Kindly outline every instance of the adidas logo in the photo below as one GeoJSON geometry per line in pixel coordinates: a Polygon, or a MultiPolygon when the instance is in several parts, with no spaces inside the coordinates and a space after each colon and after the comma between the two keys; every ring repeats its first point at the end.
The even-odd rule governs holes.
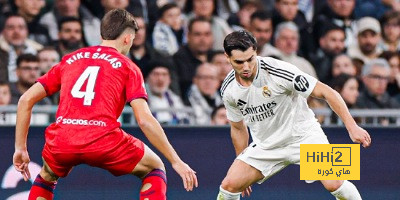
{"type": "Polygon", "coordinates": [[[244,101],[240,99],[239,98],[237,105],[238,106],[242,106],[248,103],[244,101]]]}

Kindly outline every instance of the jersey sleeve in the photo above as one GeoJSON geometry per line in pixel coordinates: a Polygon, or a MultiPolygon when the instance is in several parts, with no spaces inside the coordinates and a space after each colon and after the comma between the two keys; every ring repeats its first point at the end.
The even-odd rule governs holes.
{"type": "Polygon", "coordinates": [[[126,98],[128,103],[129,103],[133,100],[140,98],[142,98],[146,100],[147,101],[148,96],[145,89],[144,81],[143,76],[141,72],[138,67],[134,66],[132,66],[128,68],[128,72],[126,88],[126,98]]]}
{"type": "Polygon", "coordinates": [[[310,95],[315,87],[318,80],[302,71],[294,65],[277,59],[270,58],[268,59],[261,59],[261,65],[266,68],[268,72],[279,85],[287,90],[294,92],[306,98],[310,95]]]}
{"type": "Polygon", "coordinates": [[[243,116],[241,112],[232,98],[230,98],[228,94],[224,94],[223,98],[223,102],[227,112],[227,119],[233,122],[238,122],[242,120],[243,120],[243,116]]]}
{"type": "Polygon", "coordinates": [[[61,79],[60,68],[60,64],[56,64],[58,65],[53,66],[46,74],[37,79],[37,82],[41,83],[45,90],[48,96],[50,96],[60,90],[61,86],[61,79]]]}

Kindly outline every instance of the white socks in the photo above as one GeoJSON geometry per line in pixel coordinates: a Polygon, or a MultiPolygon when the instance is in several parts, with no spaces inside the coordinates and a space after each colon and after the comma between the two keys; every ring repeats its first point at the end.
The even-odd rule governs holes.
{"type": "Polygon", "coordinates": [[[230,192],[225,190],[220,186],[220,191],[217,197],[217,200],[240,200],[240,196],[241,192],[235,193],[230,192]]]}
{"type": "MultiPolygon", "coordinates": [[[[355,185],[350,182],[346,180],[345,180],[341,186],[335,191],[331,192],[332,195],[336,197],[337,200],[362,200],[362,199],[355,185]]],[[[218,196],[217,195],[217,200],[240,200],[240,196],[241,192],[235,193],[234,193],[227,191],[220,186],[220,190],[218,196]]]]}
{"type": "Polygon", "coordinates": [[[341,186],[335,191],[331,192],[332,195],[336,197],[337,200],[362,200],[362,199],[355,185],[350,182],[346,180],[345,180],[341,186]]]}

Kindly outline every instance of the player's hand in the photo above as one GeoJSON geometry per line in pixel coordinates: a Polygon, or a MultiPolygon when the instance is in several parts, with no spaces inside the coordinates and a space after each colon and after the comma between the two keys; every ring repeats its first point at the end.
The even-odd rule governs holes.
{"type": "Polygon", "coordinates": [[[252,191],[252,190],[251,186],[248,186],[242,193],[242,197],[244,198],[246,196],[250,196],[250,195],[252,191]]]}
{"type": "Polygon", "coordinates": [[[349,134],[351,139],[354,143],[358,143],[362,144],[363,147],[366,148],[370,146],[372,141],[370,136],[366,130],[362,128],[357,125],[353,128],[349,130],[349,134]]]}
{"type": "Polygon", "coordinates": [[[197,179],[196,172],[190,168],[187,164],[182,161],[172,164],[172,166],[176,172],[180,175],[183,181],[184,187],[187,191],[192,191],[193,189],[193,187],[198,187],[198,183],[197,179]]]}
{"type": "Polygon", "coordinates": [[[30,161],[29,155],[27,151],[28,150],[15,150],[13,157],[13,164],[16,170],[20,172],[23,176],[24,180],[27,181],[31,178],[31,175],[29,170],[28,165],[30,161]]]}

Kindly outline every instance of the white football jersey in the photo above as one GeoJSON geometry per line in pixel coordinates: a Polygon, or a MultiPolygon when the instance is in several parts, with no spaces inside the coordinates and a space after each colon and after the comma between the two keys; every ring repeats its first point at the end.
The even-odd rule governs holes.
{"type": "Polygon", "coordinates": [[[266,149],[281,147],[294,142],[302,136],[316,131],[323,132],[312,110],[308,107],[306,99],[312,92],[318,80],[303,72],[293,65],[270,57],[263,57],[257,56],[257,71],[254,79],[252,83],[249,87],[244,87],[236,80],[234,69],[229,73],[225,79],[221,87],[221,93],[227,112],[227,117],[230,121],[237,122],[244,120],[250,131],[253,141],[266,149]]]}

